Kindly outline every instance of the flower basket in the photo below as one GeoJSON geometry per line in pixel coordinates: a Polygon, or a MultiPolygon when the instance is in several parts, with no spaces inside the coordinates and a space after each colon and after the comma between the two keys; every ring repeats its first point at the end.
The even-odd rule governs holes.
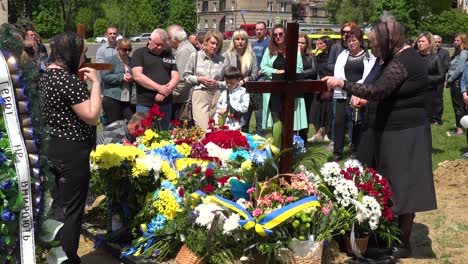
{"type": "Polygon", "coordinates": [[[322,263],[323,241],[319,242],[317,246],[310,251],[306,256],[296,256],[292,250],[288,249],[280,250],[282,251],[278,254],[277,259],[280,263],[289,264],[320,264],[322,263]]]}
{"type": "MultiPolygon", "coordinates": [[[[359,254],[364,255],[367,249],[369,239],[369,235],[359,238],[355,237],[355,242],[358,252],[359,250],[359,254]]],[[[348,256],[352,256],[354,255],[351,244],[351,240],[350,240],[349,236],[345,236],[345,241],[346,249],[348,256]]]]}
{"type": "Polygon", "coordinates": [[[200,257],[196,255],[184,244],[183,244],[177,255],[175,259],[177,264],[200,264],[204,263],[204,261],[203,257],[200,257]]]}

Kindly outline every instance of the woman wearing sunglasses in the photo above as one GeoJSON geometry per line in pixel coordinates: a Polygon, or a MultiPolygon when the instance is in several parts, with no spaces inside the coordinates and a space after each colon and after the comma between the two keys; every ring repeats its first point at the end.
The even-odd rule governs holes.
{"type": "MultiPolygon", "coordinates": [[[[267,78],[269,80],[284,80],[284,76],[286,63],[286,56],[296,56],[297,60],[296,73],[302,74],[303,68],[301,53],[293,54],[286,54],[286,32],[283,25],[276,25],[273,30],[273,34],[268,47],[264,53],[260,67],[263,73],[267,78]]],[[[278,146],[280,145],[281,132],[281,111],[290,111],[293,109],[281,109],[282,105],[282,100],[281,95],[265,93],[263,95],[263,120],[262,124],[263,128],[273,126],[273,131],[272,135],[274,144],[278,146]],[[275,131],[279,131],[279,133],[275,133],[275,131]]],[[[294,131],[299,131],[308,127],[304,98],[297,98],[295,102],[294,115],[294,131]]]]}
{"type": "Polygon", "coordinates": [[[111,71],[101,71],[101,78],[104,85],[103,94],[104,95],[103,102],[103,107],[107,120],[106,120],[108,124],[115,122],[115,121],[124,119],[129,120],[135,111],[135,102],[130,98],[137,95],[132,94],[132,88],[134,85],[134,81],[130,65],[131,58],[130,53],[132,50],[132,43],[127,39],[120,39],[117,44],[117,54],[113,56],[108,60],[113,66],[111,71]]]}

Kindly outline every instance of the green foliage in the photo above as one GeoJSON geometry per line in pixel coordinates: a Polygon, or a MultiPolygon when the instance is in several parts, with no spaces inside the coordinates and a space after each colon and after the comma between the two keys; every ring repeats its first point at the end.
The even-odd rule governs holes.
{"type": "Polygon", "coordinates": [[[349,21],[353,21],[359,24],[364,23],[369,23],[371,18],[374,10],[372,8],[374,1],[370,0],[332,0],[328,1],[326,5],[329,11],[329,15],[332,21],[332,22],[341,24],[349,21]]]}
{"type": "Polygon", "coordinates": [[[421,31],[429,31],[442,36],[442,37],[448,41],[452,41],[452,39],[458,32],[462,32],[467,30],[468,20],[468,15],[456,10],[447,10],[439,14],[435,14],[424,17],[421,23],[421,31]]]}
{"type": "Polygon", "coordinates": [[[62,18],[60,9],[57,3],[57,1],[53,0],[43,0],[36,10],[35,9],[32,15],[32,19],[34,23],[36,31],[38,31],[41,36],[46,37],[50,37],[58,34],[62,32],[64,27],[64,22],[62,18]]]}
{"type": "Polygon", "coordinates": [[[169,25],[173,24],[177,24],[183,27],[185,31],[189,34],[190,32],[194,32],[196,28],[196,21],[195,2],[192,0],[170,0],[169,25]]]}

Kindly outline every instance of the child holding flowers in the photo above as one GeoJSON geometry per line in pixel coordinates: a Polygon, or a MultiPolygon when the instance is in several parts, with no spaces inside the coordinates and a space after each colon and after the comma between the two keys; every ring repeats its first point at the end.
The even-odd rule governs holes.
{"type": "Polygon", "coordinates": [[[247,112],[249,105],[249,94],[246,93],[246,89],[238,84],[242,79],[242,75],[236,67],[231,66],[226,69],[225,76],[227,89],[222,92],[217,104],[217,110],[214,119],[218,126],[227,126],[231,130],[240,130],[245,123],[243,116],[243,114],[247,112]]]}

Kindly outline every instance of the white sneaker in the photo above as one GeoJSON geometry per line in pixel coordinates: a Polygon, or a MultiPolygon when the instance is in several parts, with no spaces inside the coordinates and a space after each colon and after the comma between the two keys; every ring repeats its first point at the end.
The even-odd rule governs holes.
{"type": "Polygon", "coordinates": [[[329,135],[325,135],[323,139],[324,142],[330,142],[330,140],[328,136],[329,135]]]}

